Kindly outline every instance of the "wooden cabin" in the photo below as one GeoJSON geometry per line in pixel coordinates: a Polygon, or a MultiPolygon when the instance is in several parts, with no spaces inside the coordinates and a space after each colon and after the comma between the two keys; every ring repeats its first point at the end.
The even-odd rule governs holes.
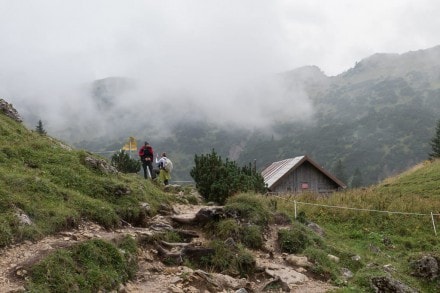
{"type": "Polygon", "coordinates": [[[307,156],[298,156],[298,157],[287,159],[273,163],[261,172],[267,186],[270,192],[281,193],[293,193],[312,192],[322,194],[329,194],[335,191],[341,190],[346,188],[346,185],[307,156]]]}

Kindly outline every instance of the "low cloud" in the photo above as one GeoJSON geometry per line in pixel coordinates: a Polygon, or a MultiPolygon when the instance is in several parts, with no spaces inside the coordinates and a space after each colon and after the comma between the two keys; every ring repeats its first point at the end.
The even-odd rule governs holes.
{"type": "Polygon", "coordinates": [[[303,121],[309,119],[313,114],[312,105],[307,96],[300,88],[287,90],[282,81],[273,76],[266,79],[252,82],[237,88],[230,87],[225,91],[215,87],[188,88],[170,85],[166,88],[149,88],[140,80],[117,77],[104,79],[85,85],[79,85],[73,88],[66,88],[66,92],[56,92],[57,96],[63,99],[56,100],[55,93],[47,93],[55,98],[20,105],[19,110],[34,123],[40,118],[44,121],[48,130],[60,137],[72,141],[102,137],[111,137],[126,136],[135,133],[153,133],[164,136],[170,135],[173,127],[185,123],[212,123],[226,127],[233,126],[239,128],[253,129],[258,128],[268,129],[276,121],[303,121]],[[117,84],[125,84],[119,89],[117,84]]]}
{"type": "Polygon", "coordinates": [[[50,132],[74,140],[82,136],[107,136],[144,127],[152,127],[163,133],[180,121],[213,122],[225,125],[233,124],[248,128],[269,127],[273,120],[306,121],[313,115],[312,105],[301,87],[287,88],[276,76],[280,73],[305,65],[318,65],[330,76],[346,70],[356,62],[376,52],[402,52],[438,45],[438,18],[427,17],[423,23],[419,21],[421,16],[438,12],[440,6],[434,0],[424,0],[416,5],[410,0],[382,2],[375,0],[355,3],[345,0],[339,0],[327,4],[317,0],[307,1],[208,1],[148,1],[134,0],[129,3],[110,0],[85,1],[65,1],[45,0],[28,2],[0,0],[2,9],[0,13],[0,96],[14,104],[31,127],[41,118],[50,132]],[[105,109],[94,99],[90,86],[94,81],[116,76],[135,80],[135,86],[117,94],[112,106],[105,109]]]}

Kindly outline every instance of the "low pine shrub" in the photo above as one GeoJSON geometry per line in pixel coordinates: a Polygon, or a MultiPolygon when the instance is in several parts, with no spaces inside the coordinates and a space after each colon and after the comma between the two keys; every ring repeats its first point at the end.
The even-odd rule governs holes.
{"type": "Polygon", "coordinates": [[[190,174],[196,183],[196,187],[200,194],[208,201],[213,201],[222,204],[231,196],[240,192],[249,192],[247,191],[262,192],[266,191],[263,177],[250,166],[239,167],[235,161],[223,160],[214,150],[209,154],[195,155],[194,161],[196,165],[191,169],[190,174]]]}
{"type": "Polygon", "coordinates": [[[141,164],[139,160],[133,159],[130,157],[128,153],[123,150],[121,150],[121,151],[114,154],[111,158],[111,165],[115,167],[118,171],[125,173],[135,173],[139,172],[141,168],[141,164]]]}

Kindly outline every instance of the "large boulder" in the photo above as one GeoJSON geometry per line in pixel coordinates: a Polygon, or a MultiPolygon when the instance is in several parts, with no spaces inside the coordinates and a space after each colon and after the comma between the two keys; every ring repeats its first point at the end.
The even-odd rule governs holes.
{"type": "Polygon", "coordinates": [[[373,277],[371,280],[371,285],[372,287],[377,293],[382,292],[409,293],[418,293],[418,291],[397,280],[391,278],[389,277],[383,276],[381,277],[373,277]]]}
{"type": "Polygon", "coordinates": [[[325,232],[318,224],[311,222],[306,225],[318,235],[322,237],[323,237],[325,236],[325,232]]]}
{"type": "MultiPolygon", "coordinates": [[[[299,272],[294,268],[289,265],[275,263],[270,259],[265,259],[257,258],[256,263],[257,271],[263,271],[274,280],[276,280],[277,285],[282,285],[284,291],[290,292],[289,290],[298,285],[304,284],[310,280],[305,274],[299,272]]],[[[270,284],[266,284],[266,286],[270,286],[270,284]]]]}
{"type": "Polygon", "coordinates": [[[314,265],[310,262],[309,262],[307,257],[305,256],[299,256],[291,254],[287,256],[285,260],[289,265],[301,267],[311,267],[314,265]]]}
{"type": "Polygon", "coordinates": [[[223,207],[211,207],[207,208],[204,208],[200,209],[197,213],[195,217],[195,220],[197,223],[204,224],[211,221],[217,221],[223,219],[225,219],[229,217],[223,207]]]}
{"type": "Polygon", "coordinates": [[[411,263],[411,267],[413,270],[413,275],[419,277],[424,278],[429,280],[433,280],[439,276],[439,266],[438,259],[434,257],[429,255],[425,255],[411,263]]]}
{"type": "Polygon", "coordinates": [[[23,121],[22,119],[16,110],[12,105],[12,104],[7,103],[4,99],[0,99],[0,113],[2,113],[14,120],[21,123],[23,121]]]}
{"type": "Polygon", "coordinates": [[[184,214],[172,216],[172,220],[181,224],[198,225],[203,225],[211,221],[216,221],[236,216],[230,214],[225,211],[223,207],[213,206],[215,207],[206,207],[202,208],[195,214],[184,214]]]}

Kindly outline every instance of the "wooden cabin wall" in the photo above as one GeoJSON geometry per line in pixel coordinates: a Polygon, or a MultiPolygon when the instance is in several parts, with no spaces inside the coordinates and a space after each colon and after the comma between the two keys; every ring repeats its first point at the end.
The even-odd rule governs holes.
{"type": "Polygon", "coordinates": [[[337,190],[338,186],[322,172],[308,162],[304,162],[304,163],[293,171],[283,177],[277,185],[273,190],[275,192],[286,193],[298,193],[307,191],[309,192],[326,193],[331,192],[337,190]],[[303,188],[302,184],[308,184],[308,188],[303,188]]]}

